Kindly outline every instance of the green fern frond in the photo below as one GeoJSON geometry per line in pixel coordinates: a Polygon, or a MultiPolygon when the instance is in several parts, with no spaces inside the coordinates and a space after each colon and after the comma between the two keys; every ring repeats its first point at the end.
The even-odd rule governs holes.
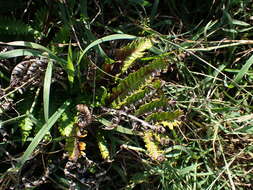
{"type": "Polygon", "coordinates": [[[123,73],[128,70],[128,69],[138,58],[142,58],[144,55],[144,51],[149,49],[153,46],[152,41],[150,38],[141,38],[139,39],[134,41],[125,47],[120,50],[122,52],[127,52],[128,54],[124,61],[123,62],[123,66],[121,70],[121,73],[123,73]]]}
{"type": "Polygon", "coordinates": [[[27,25],[21,21],[13,18],[5,17],[0,17],[0,34],[3,35],[32,35],[37,36],[39,32],[33,29],[31,26],[27,25]]]}
{"type": "Polygon", "coordinates": [[[55,34],[55,36],[52,41],[55,43],[69,43],[70,35],[70,31],[71,31],[69,27],[70,26],[65,25],[61,27],[59,31],[55,34]]]}
{"type": "MultiPolygon", "coordinates": [[[[74,124],[77,122],[77,118],[74,114],[69,111],[67,111],[63,113],[58,123],[58,128],[62,136],[66,137],[65,142],[65,151],[68,153],[70,161],[71,160],[76,160],[82,155],[82,151],[84,151],[85,147],[81,149],[84,149],[82,150],[80,150],[79,145],[79,140],[77,136],[80,134],[79,128],[74,124]]],[[[84,135],[81,137],[85,137],[85,133],[84,135]]],[[[85,146],[85,142],[84,145],[85,146]]]]}
{"type": "Polygon", "coordinates": [[[177,126],[181,125],[181,121],[176,120],[172,121],[162,121],[158,123],[165,127],[169,127],[169,129],[173,130],[175,126],[176,127],[179,127],[177,126]]]}
{"type": "Polygon", "coordinates": [[[184,113],[180,110],[177,110],[173,112],[162,112],[154,113],[148,116],[145,120],[148,122],[153,121],[153,122],[168,121],[172,121],[177,119],[184,113]]]}
{"type": "Polygon", "coordinates": [[[140,108],[136,110],[134,114],[134,115],[139,116],[145,113],[153,111],[158,108],[164,107],[168,105],[168,99],[164,98],[158,98],[150,102],[139,107],[140,108]]]}
{"type": "Polygon", "coordinates": [[[158,144],[153,137],[153,131],[146,131],[145,133],[144,131],[143,137],[142,137],[145,144],[146,150],[147,148],[148,153],[152,160],[161,161],[164,159],[163,151],[160,149],[158,144]]]}
{"type": "Polygon", "coordinates": [[[77,119],[75,115],[69,112],[64,112],[59,120],[59,122],[58,129],[62,136],[69,137],[71,136],[73,132],[74,124],[75,123],[77,119]]]}
{"type": "Polygon", "coordinates": [[[157,59],[150,63],[150,64],[140,68],[140,69],[133,73],[129,74],[126,78],[121,81],[120,82],[118,86],[112,89],[112,93],[110,99],[110,100],[114,100],[116,101],[112,103],[113,107],[118,107],[118,102],[120,102],[135,91],[142,88],[147,85],[151,83],[151,82],[154,77],[155,73],[162,69],[167,67],[168,63],[168,62],[163,59],[157,59]]]}
{"type": "Polygon", "coordinates": [[[108,148],[108,144],[103,134],[99,131],[98,131],[96,135],[97,139],[98,146],[102,157],[105,160],[110,161],[110,153],[108,148]]]}
{"type": "Polygon", "coordinates": [[[114,108],[118,109],[122,107],[123,106],[124,106],[136,103],[137,101],[142,99],[147,95],[150,90],[146,88],[142,89],[139,89],[135,91],[124,99],[122,100],[118,99],[113,102],[114,108]]]}
{"type": "Polygon", "coordinates": [[[35,18],[32,25],[35,29],[42,32],[45,26],[45,22],[48,16],[49,12],[48,8],[46,7],[41,7],[41,8],[37,10],[35,14],[35,18]]]}
{"type": "Polygon", "coordinates": [[[29,116],[25,117],[19,124],[20,129],[21,128],[22,137],[22,141],[23,143],[25,142],[27,138],[30,134],[33,128],[34,124],[30,117],[31,116],[29,116]]]}

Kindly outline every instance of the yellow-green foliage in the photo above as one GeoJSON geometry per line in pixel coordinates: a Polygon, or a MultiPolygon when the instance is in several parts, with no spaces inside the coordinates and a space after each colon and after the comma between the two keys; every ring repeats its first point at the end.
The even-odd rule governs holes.
{"type": "Polygon", "coordinates": [[[110,159],[110,153],[108,148],[108,144],[103,134],[99,131],[98,131],[96,135],[97,139],[98,146],[102,157],[103,159],[109,161],[110,159]]]}
{"type": "Polygon", "coordinates": [[[21,128],[22,138],[22,142],[25,142],[27,138],[30,134],[32,129],[33,129],[33,125],[34,125],[30,117],[28,116],[26,117],[20,122],[19,127],[21,128]]]}
{"type": "Polygon", "coordinates": [[[159,161],[163,160],[163,156],[164,157],[162,153],[162,149],[161,151],[157,142],[153,137],[153,133],[155,132],[151,131],[146,131],[145,133],[144,131],[143,137],[142,137],[145,143],[145,147],[147,148],[148,153],[151,158],[151,159],[159,161]]]}
{"type": "Polygon", "coordinates": [[[158,108],[164,107],[168,105],[168,99],[166,98],[160,97],[162,98],[157,98],[150,102],[146,104],[141,105],[135,112],[135,115],[138,116],[148,112],[153,111],[158,108]]]}
{"type": "Polygon", "coordinates": [[[161,112],[153,113],[146,118],[145,120],[149,122],[151,121],[155,122],[166,121],[173,121],[179,118],[183,113],[181,110],[177,110],[173,112],[161,112]]]}
{"type": "Polygon", "coordinates": [[[121,70],[121,73],[124,73],[138,58],[142,58],[144,55],[144,51],[150,49],[152,46],[152,40],[149,38],[141,38],[139,39],[134,41],[125,47],[120,50],[123,52],[130,52],[130,53],[125,59],[123,63],[123,66],[121,70]]]}
{"type": "MultiPolygon", "coordinates": [[[[78,157],[82,155],[82,151],[84,151],[84,149],[82,150],[80,150],[79,145],[79,141],[81,137],[85,137],[86,135],[85,133],[81,134],[83,135],[81,136],[79,128],[76,124],[77,120],[77,119],[76,115],[72,114],[72,113],[68,111],[63,113],[61,119],[59,120],[58,127],[60,132],[62,136],[66,137],[65,142],[66,140],[65,146],[65,150],[67,151],[70,160],[74,160],[78,159],[78,157]]],[[[85,148],[85,143],[83,147],[85,148]]]]}

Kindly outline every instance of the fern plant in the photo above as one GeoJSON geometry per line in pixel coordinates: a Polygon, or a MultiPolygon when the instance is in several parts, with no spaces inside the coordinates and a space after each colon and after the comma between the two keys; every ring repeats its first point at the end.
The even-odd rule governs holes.
{"type": "Polygon", "coordinates": [[[38,39],[40,37],[44,35],[39,31],[31,27],[33,26],[29,25],[28,25],[25,23],[23,21],[8,17],[0,17],[0,35],[5,36],[21,36],[34,37],[38,39]]]}
{"type": "Polygon", "coordinates": [[[113,108],[118,113],[138,124],[142,131],[141,135],[150,158],[154,160],[164,160],[165,156],[162,149],[163,143],[159,139],[160,133],[165,133],[163,138],[170,138],[166,134],[176,126],[180,126],[180,117],[184,113],[180,110],[172,110],[171,106],[169,106],[169,100],[163,92],[162,88],[164,83],[161,79],[157,80],[157,76],[159,76],[161,72],[169,66],[169,61],[173,59],[173,57],[165,56],[161,57],[157,56],[150,59],[151,61],[143,63],[137,60],[144,57],[144,51],[152,47],[152,42],[151,38],[141,38],[141,40],[136,40],[125,47],[121,48],[121,57],[123,60],[123,65],[117,75],[128,72],[125,78],[119,81],[116,87],[112,88],[111,92],[107,97],[107,106],[113,108]],[[134,68],[139,67],[139,69],[128,69],[135,64],[134,68]]]}

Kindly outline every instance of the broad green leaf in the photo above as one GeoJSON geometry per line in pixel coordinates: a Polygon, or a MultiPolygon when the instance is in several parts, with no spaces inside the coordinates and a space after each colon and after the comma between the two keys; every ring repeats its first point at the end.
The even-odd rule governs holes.
{"type": "Polygon", "coordinates": [[[83,57],[86,53],[89,50],[95,46],[101,43],[114,40],[118,40],[125,39],[132,40],[137,38],[136,36],[125,34],[115,34],[111,35],[101,38],[97,40],[96,40],[86,47],[80,56],[78,62],[79,65],[83,57]]]}
{"type": "Polygon", "coordinates": [[[36,135],[26,150],[23,155],[19,160],[18,165],[17,163],[17,167],[19,170],[30,157],[35,149],[43,138],[48,132],[55,123],[70,104],[70,101],[68,100],[66,101],[65,101],[59,109],[49,118],[48,122],[45,123],[36,135]]]}
{"type": "Polygon", "coordinates": [[[47,69],[45,75],[44,81],[43,94],[44,113],[45,120],[47,123],[49,116],[49,106],[50,94],[50,90],[52,74],[52,70],[53,64],[51,60],[49,60],[47,67],[47,69]]]}

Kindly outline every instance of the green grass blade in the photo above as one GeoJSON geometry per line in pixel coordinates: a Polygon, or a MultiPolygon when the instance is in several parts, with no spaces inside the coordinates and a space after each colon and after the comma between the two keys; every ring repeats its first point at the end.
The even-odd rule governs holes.
{"type": "Polygon", "coordinates": [[[3,43],[1,42],[0,44],[12,46],[16,46],[25,47],[33,49],[36,49],[48,52],[52,53],[51,52],[48,48],[47,48],[39,44],[33,43],[34,42],[19,41],[14,41],[12,42],[7,43],[3,43]]]}
{"type": "Polygon", "coordinates": [[[132,40],[137,38],[136,36],[125,34],[112,34],[114,35],[109,35],[107,36],[96,40],[86,47],[80,56],[78,61],[78,65],[80,63],[82,59],[86,52],[95,46],[101,43],[114,40],[119,40],[123,39],[132,40]]]}
{"type": "Polygon", "coordinates": [[[67,64],[66,68],[67,70],[68,80],[70,84],[71,88],[73,86],[74,78],[74,72],[75,72],[73,63],[72,59],[73,60],[71,45],[71,43],[69,44],[68,53],[67,64]]]}
{"type": "Polygon", "coordinates": [[[65,101],[61,107],[49,118],[48,122],[45,123],[36,135],[28,147],[23,155],[20,159],[18,164],[17,167],[18,168],[20,169],[29,158],[32,154],[34,150],[38,145],[43,138],[48,132],[58,119],[61,115],[66,109],[70,104],[70,101],[68,100],[66,101],[65,101]]]}
{"type": "Polygon", "coordinates": [[[253,54],[246,62],[235,77],[234,80],[235,83],[239,83],[245,74],[247,74],[247,73],[249,69],[253,63],[253,54]]]}
{"type": "Polygon", "coordinates": [[[49,106],[50,94],[50,90],[52,74],[52,70],[53,64],[51,60],[48,63],[47,69],[45,75],[44,79],[43,96],[44,110],[44,114],[45,120],[47,123],[49,116],[49,106]]]}
{"type": "Polygon", "coordinates": [[[37,50],[25,49],[16,49],[14,50],[9,51],[1,53],[0,54],[0,59],[6,59],[15,57],[24,56],[41,56],[42,54],[42,52],[37,50]]]}
{"type": "Polygon", "coordinates": [[[63,66],[64,66],[68,63],[63,59],[59,58],[60,57],[53,55],[55,54],[49,53],[47,52],[46,56],[42,51],[31,49],[14,49],[16,50],[11,50],[6,52],[0,53],[0,59],[7,59],[22,56],[28,56],[43,57],[47,56],[48,57],[55,60],[60,64],[63,66]]]}

